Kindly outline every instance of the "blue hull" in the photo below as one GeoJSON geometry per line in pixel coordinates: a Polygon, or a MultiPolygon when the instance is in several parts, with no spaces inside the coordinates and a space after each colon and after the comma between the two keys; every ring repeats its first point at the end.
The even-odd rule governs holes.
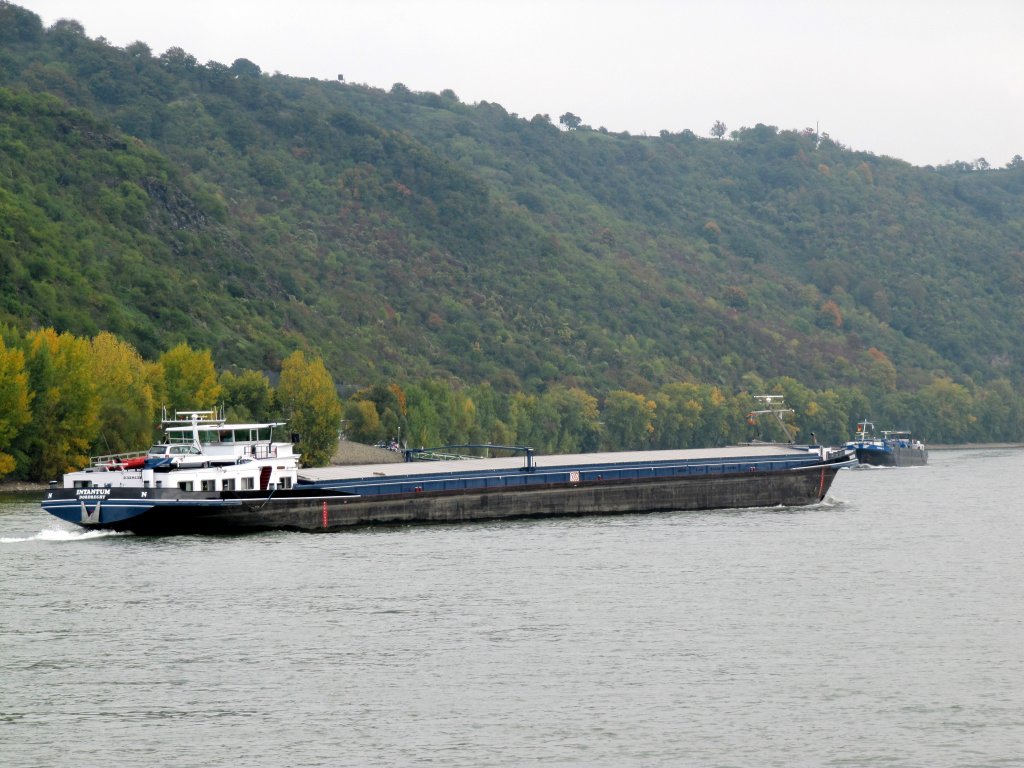
{"type": "Polygon", "coordinates": [[[855,454],[859,463],[875,466],[895,467],[920,466],[927,464],[928,450],[896,446],[887,446],[881,447],[871,446],[869,447],[856,447],[855,454]]]}
{"type": "Polygon", "coordinates": [[[282,491],[224,492],[187,492],[174,489],[91,488],[87,489],[58,489],[49,491],[40,504],[45,511],[64,521],[90,528],[124,531],[181,533],[224,532],[271,529],[282,526],[275,524],[272,514],[301,507],[319,510],[322,503],[328,501],[332,504],[351,499],[353,495],[319,489],[282,491]]]}

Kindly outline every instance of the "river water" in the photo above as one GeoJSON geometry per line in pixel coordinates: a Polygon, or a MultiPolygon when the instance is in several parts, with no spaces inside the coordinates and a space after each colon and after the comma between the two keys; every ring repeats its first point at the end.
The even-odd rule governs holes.
{"type": "Polygon", "coordinates": [[[1024,766],[1024,527],[1019,490],[1024,451],[1007,450],[933,451],[927,468],[842,470],[825,502],[812,507],[376,529],[342,533],[158,538],[79,532],[45,516],[33,499],[0,502],[0,764],[6,768],[75,766],[776,766],[1024,766]]]}

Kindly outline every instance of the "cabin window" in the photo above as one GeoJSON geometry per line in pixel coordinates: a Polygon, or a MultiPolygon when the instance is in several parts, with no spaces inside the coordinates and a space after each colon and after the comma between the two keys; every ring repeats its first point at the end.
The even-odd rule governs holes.
{"type": "Polygon", "coordinates": [[[232,479],[225,479],[223,482],[222,489],[225,491],[231,491],[235,490],[235,481],[232,477],[232,479]]]}
{"type": "Polygon", "coordinates": [[[178,488],[183,491],[193,491],[193,481],[182,481],[178,483],[178,488]]]}
{"type": "Polygon", "coordinates": [[[76,480],[73,487],[78,488],[87,488],[91,487],[91,482],[87,480],[76,480]]]}
{"type": "Polygon", "coordinates": [[[280,479],[280,488],[284,489],[288,489],[292,487],[292,482],[291,477],[287,476],[282,476],[280,479]]]}
{"type": "Polygon", "coordinates": [[[212,479],[206,480],[201,480],[201,491],[216,491],[216,480],[212,479]]]}
{"type": "Polygon", "coordinates": [[[241,479],[242,487],[243,490],[253,490],[255,486],[254,478],[250,477],[246,477],[241,479]]]}

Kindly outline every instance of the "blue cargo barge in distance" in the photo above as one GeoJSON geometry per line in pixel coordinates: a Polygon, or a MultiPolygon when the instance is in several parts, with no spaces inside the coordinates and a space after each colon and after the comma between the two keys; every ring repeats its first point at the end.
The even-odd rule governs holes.
{"type": "Polygon", "coordinates": [[[901,430],[881,431],[881,437],[877,437],[874,432],[874,424],[865,420],[858,423],[854,439],[846,444],[846,448],[854,450],[858,462],[862,464],[885,467],[924,466],[928,459],[928,451],[920,440],[912,438],[911,432],[901,430]]]}
{"type": "Polygon", "coordinates": [[[398,463],[301,469],[291,442],[274,442],[271,432],[281,424],[234,425],[196,413],[169,426],[164,441],[139,457],[99,457],[89,468],[66,474],[61,484],[54,483],[42,501],[43,510],[81,527],[151,534],[240,533],[271,530],[338,531],[358,526],[465,522],[505,519],[809,505],[822,501],[840,468],[857,463],[851,451],[815,446],[756,444],[716,448],[539,456],[527,448],[521,456],[398,463]]]}

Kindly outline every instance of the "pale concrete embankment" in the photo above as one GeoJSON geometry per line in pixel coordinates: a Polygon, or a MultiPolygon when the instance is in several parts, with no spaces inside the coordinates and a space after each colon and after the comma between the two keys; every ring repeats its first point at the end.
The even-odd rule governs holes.
{"type": "Polygon", "coordinates": [[[331,465],[348,465],[394,463],[404,461],[404,454],[399,451],[393,451],[365,444],[345,440],[341,440],[331,460],[331,465]]]}

